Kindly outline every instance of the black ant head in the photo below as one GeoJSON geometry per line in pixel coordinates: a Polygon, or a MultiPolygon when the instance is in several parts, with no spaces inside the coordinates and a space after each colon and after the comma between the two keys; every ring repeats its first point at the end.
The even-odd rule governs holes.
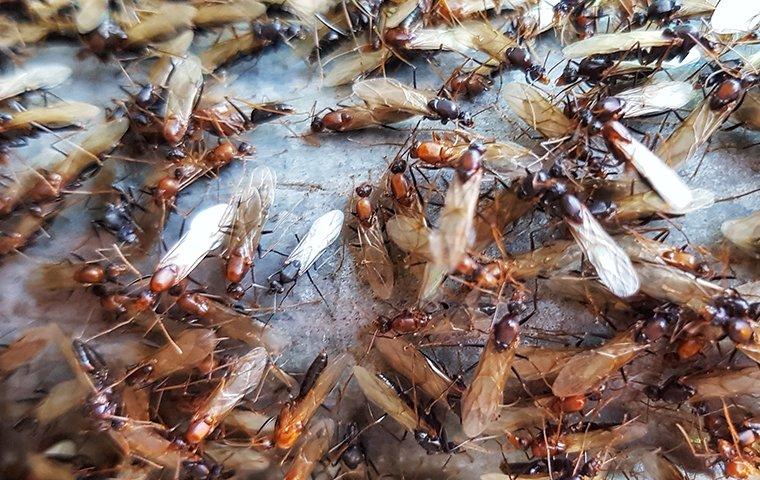
{"type": "Polygon", "coordinates": [[[167,152],[166,157],[168,161],[176,162],[186,158],[187,152],[183,148],[179,147],[174,147],[167,152]]]}
{"type": "Polygon", "coordinates": [[[284,291],[284,286],[279,281],[272,279],[274,280],[270,280],[269,285],[269,289],[270,293],[275,293],[282,294],[284,291]]]}
{"type": "Polygon", "coordinates": [[[312,132],[316,133],[320,133],[323,132],[325,128],[324,123],[322,117],[318,116],[315,115],[311,122],[310,127],[312,132]]]}
{"type": "Polygon", "coordinates": [[[644,25],[647,21],[648,17],[647,13],[639,11],[637,12],[636,12],[632,15],[631,20],[632,25],[636,26],[640,26],[644,25]]]}
{"type": "Polygon", "coordinates": [[[355,191],[358,196],[362,198],[366,198],[370,196],[372,192],[372,186],[369,184],[365,183],[355,188],[355,191]]]}
{"type": "Polygon", "coordinates": [[[560,86],[571,84],[577,82],[580,78],[579,67],[576,63],[568,62],[559,78],[557,79],[556,84],[560,86]]]}
{"type": "Polygon", "coordinates": [[[544,67],[537,65],[531,65],[525,72],[526,80],[531,83],[538,81],[547,85],[548,79],[545,74],[546,73],[544,67]]]}
{"type": "Polygon", "coordinates": [[[400,158],[398,158],[391,164],[389,168],[392,174],[400,174],[405,172],[407,167],[407,165],[406,161],[400,158]]]}
{"type": "Polygon", "coordinates": [[[550,175],[544,170],[540,170],[536,172],[528,174],[523,180],[518,188],[517,193],[518,197],[525,199],[531,198],[539,196],[545,192],[549,185],[550,175]]]}
{"type": "Polygon", "coordinates": [[[459,114],[458,118],[460,123],[461,124],[466,127],[470,128],[474,126],[474,121],[470,113],[464,111],[459,114]]]}

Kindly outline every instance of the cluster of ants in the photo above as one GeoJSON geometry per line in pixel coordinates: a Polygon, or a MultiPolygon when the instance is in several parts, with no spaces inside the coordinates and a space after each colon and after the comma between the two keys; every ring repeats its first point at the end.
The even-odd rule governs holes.
{"type": "Polygon", "coordinates": [[[98,247],[31,268],[26,282],[49,295],[89,295],[106,326],[89,339],[64,330],[71,321],[51,314],[0,348],[0,385],[6,388],[54,357],[67,371],[26,399],[9,395],[1,402],[0,477],[39,480],[287,478],[447,478],[584,480],[625,477],[676,480],[696,475],[760,479],[760,368],[760,284],[738,266],[745,259],[760,259],[760,211],[722,223],[723,244],[688,249],[665,242],[679,218],[756,192],[716,200],[715,192],[691,187],[676,169],[696,158],[719,129],[760,130],[760,3],[735,0],[249,0],[170,2],[162,0],[17,0],[0,4],[0,43],[6,63],[20,63],[45,42],[77,42],[82,54],[137,71],[142,80],[107,108],[48,97],[73,74],[65,65],[16,65],[0,78],[0,146],[7,157],[34,136],[67,146],[64,157],[10,176],[0,192],[0,257],[18,257],[46,231],[55,237],[57,215],[107,192],[96,223],[98,247]],[[223,68],[254,60],[268,49],[291,50],[315,68],[322,88],[352,85],[349,99],[310,115],[304,142],[339,141],[348,132],[369,129],[409,133],[380,177],[355,187],[347,207],[314,216],[263,286],[255,280],[253,267],[273,248],[266,235],[289,230],[270,219],[278,187],[275,169],[255,163],[248,134],[299,115],[294,106],[231,96],[223,68]],[[401,310],[360,322],[357,345],[344,352],[321,351],[303,374],[286,369],[291,344],[276,316],[301,277],[309,277],[331,316],[329,301],[312,278],[317,263],[340,239],[352,244],[357,287],[382,305],[399,299],[401,310]],[[579,304],[594,320],[615,330],[602,341],[534,328],[539,286],[551,296],[579,304]],[[163,243],[164,228],[191,184],[217,182],[221,169],[246,163],[228,199],[192,210],[176,242],[163,243]],[[507,119],[542,139],[532,149],[512,139],[482,136],[471,106],[498,86],[507,119]],[[467,58],[435,89],[417,88],[385,74],[445,52],[467,58]],[[118,187],[113,165],[125,157],[149,159],[150,170],[139,187],[118,187]],[[565,61],[559,76],[535,55],[538,40],[551,34],[565,61]],[[480,353],[475,363],[439,362],[433,355],[453,345],[480,353]],[[199,283],[200,264],[222,263],[221,289],[199,283]],[[541,243],[522,250],[515,239],[537,224],[541,243]],[[368,446],[398,441],[413,447],[390,452],[368,446]],[[349,397],[359,398],[360,412],[344,415],[349,397]],[[662,125],[659,132],[638,130],[654,117],[662,125]],[[420,125],[441,124],[428,139],[420,125]],[[78,127],[75,137],[59,132],[78,127]]]}

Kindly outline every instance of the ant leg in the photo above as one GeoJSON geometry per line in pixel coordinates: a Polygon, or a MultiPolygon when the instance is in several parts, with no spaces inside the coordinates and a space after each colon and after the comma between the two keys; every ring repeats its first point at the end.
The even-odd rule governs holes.
{"type": "Polygon", "coordinates": [[[330,315],[333,319],[335,319],[334,315],[330,306],[326,299],[312,278],[309,271],[307,269],[306,273],[307,277],[314,287],[320,297],[324,303],[330,315]]]}

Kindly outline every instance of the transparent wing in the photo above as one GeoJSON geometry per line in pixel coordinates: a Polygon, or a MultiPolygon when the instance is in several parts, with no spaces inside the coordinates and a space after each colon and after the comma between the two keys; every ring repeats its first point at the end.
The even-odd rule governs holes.
{"type": "Polygon", "coordinates": [[[419,115],[426,115],[430,113],[427,105],[429,101],[435,97],[434,93],[416,90],[403,84],[394,79],[383,78],[365,80],[354,84],[353,89],[353,93],[371,107],[382,106],[412,113],[419,115]]]}
{"type": "Polygon", "coordinates": [[[631,164],[648,182],[657,193],[670,205],[676,209],[685,209],[692,203],[693,199],[691,191],[678,174],[674,171],[662,160],[632,136],[618,123],[618,132],[626,131],[627,136],[615,135],[605,135],[605,140],[617,152],[623,155],[625,160],[631,164]]]}
{"type": "Polygon", "coordinates": [[[413,253],[429,258],[429,235],[431,231],[424,223],[423,219],[397,214],[390,218],[386,223],[386,231],[390,240],[394,242],[400,249],[407,253],[413,253]]]}
{"type": "Polygon", "coordinates": [[[503,399],[505,385],[511,371],[511,366],[519,342],[516,338],[509,347],[502,351],[497,351],[492,334],[482,353],[472,381],[461,397],[461,416],[463,431],[470,438],[478,436],[497,418],[503,399]]]}
{"type": "Polygon", "coordinates": [[[733,113],[735,119],[741,122],[742,126],[756,131],[760,129],[760,92],[756,91],[748,91],[745,95],[741,104],[733,113]]]}
{"type": "Polygon", "coordinates": [[[294,14],[305,24],[311,26],[315,24],[316,20],[314,16],[319,13],[325,13],[339,2],[335,0],[285,0],[284,4],[285,8],[294,14]]]}
{"type": "Polygon", "coordinates": [[[628,32],[605,34],[598,34],[588,38],[571,44],[563,48],[563,54],[565,58],[572,59],[582,58],[598,54],[608,54],[616,52],[627,51],[637,48],[647,48],[668,45],[674,41],[663,34],[664,30],[640,30],[628,32]]]}
{"type": "Polygon", "coordinates": [[[482,177],[482,171],[478,171],[464,182],[460,179],[459,175],[455,175],[446,194],[444,205],[439,218],[439,228],[431,232],[429,239],[430,252],[435,264],[443,269],[444,267],[451,271],[461,262],[467,250],[474,240],[473,226],[482,177]]]}
{"type": "Polygon", "coordinates": [[[750,343],[740,344],[736,344],[736,348],[743,353],[749,358],[759,364],[760,364],[760,327],[755,326],[752,340],[750,343]]]}
{"type": "Polygon", "coordinates": [[[189,123],[196,100],[201,91],[203,83],[203,76],[201,62],[199,58],[193,55],[188,55],[184,58],[176,61],[174,68],[168,80],[166,91],[166,109],[164,114],[165,134],[170,141],[183,137],[189,123]]]}
{"type": "MultiPolygon", "coordinates": [[[[271,327],[212,298],[198,293],[185,294],[190,301],[190,307],[187,311],[207,320],[204,324],[210,327],[218,328],[222,336],[241,341],[253,347],[263,346],[273,355],[280,354],[289,341],[281,334],[275,332],[271,327]],[[202,308],[192,308],[199,304],[202,308]]],[[[185,305],[181,297],[178,304],[182,309],[185,305]]]]}
{"type": "Polygon", "coordinates": [[[633,442],[642,438],[647,432],[647,425],[636,421],[628,421],[630,422],[609,428],[598,428],[579,433],[571,433],[563,436],[562,439],[566,446],[567,453],[578,453],[591,450],[614,449],[616,446],[633,442]]]}
{"type": "Polygon", "coordinates": [[[192,220],[186,232],[162,258],[156,267],[156,271],[171,265],[177,268],[176,282],[187,277],[198,264],[204,259],[207,254],[220,246],[225,236],[232,215],[232,211],[227,204],[217,204],[198,213],[192,220]]]}
{"type": "Polygon", "coordinates": [[[221,3],[214,3],[200,4],[193,19],[194,25],[199,28],[236,23],[249,23],[262,15],[266,12],[266,6],[257,0],[234,0],[221,3]]]}
{"type": "Polygon", "coordinates": [[[375,49],[368,45],[363,47],[358,47],[349,51],[338,54],[327,60],[324,64],[324,85],[331,87],[348,84],[361,77],[381,67],[391,56],[390,52],[385,48],[375,49]]]}
{"type": "Polygon", "coordinates": [[[406,402],[397,395],[393,388],[388,385],[382,380],[365,368],[360,366],[355,366],[353,370],[354,377],[365,396],[374,404],[390,416],[410,432],[414,432],[418,428],[419,420],[417,414],[406,402]]]}
{"type": "Polygon", "coordinates": [[[741,249],[757,258],[760,258],[760,210],[745,217],[726,221],[721,226],[721,231],[724,237],[732,243],[741,249]]]}
{"type": "Polygon", "coordinates": [[[310,426],[299,449],[285,475],[285,480],[297,480],[310,478],[312,473],[330,446],[335,429],[335,423],[331,418],[322,419],[310,426]]]}
{"type": "Polygon", "coordinates": [[[600,280],[614,294],[622,298],[628,297],[636,293],[639,289],[639,279],[628,256],[615,242],[584,206],[581,210],[581,222],[577,224],[572,221],[566,221],[573,236],[578,243],[591,264],[595,267],[600,280]]]}
{"type": "Polygon", "coordinates": [[[125,32],[128,38],[127,45],[142,45],[158,38],[166,38],[183,30],[192,27],[192,22],[196,12],[196,8],[191,5],[179,4],[163,4],[151,14],[140,19],[140,21],[127,28],[125,32]]]}
{"type": "MultiPolygon", "coordinates": [[[[539,397],[532,401],[502,406],[496,419],[488,426],[484,432],[487,435],[503,435],[507,432],[511,433],[524,428],[540,427],[549,419],[556,420],[550,411],[551,404],[554,400],[553,396],[549,395],[544,397],[539,397]]],[[[503,477],[509,480],[517,480],[510,477],[503,477]]]]}
{"type": "Polygon", "coordinates": [[[332,130],[340,132],[358,130],[383,125],[387,125],[400,122],[410,118],[414,115],[412,114],[385,107],[369,107],[365,105],[357,106],[343,107],[333,112],[341,114],[343,118],[339,128],[332,128],[332,130]]]}
{"type": "Polygon", "coordinates": [[[200,329],[187,329],[180,333],[173,343],[166,345],[144,360],[152,366],[151,376],[155,379],[163,378],[179,371],[192,369],[212,355],[217,344],[217,338],[212,330],[200,329]]]}
{"type": "Polygon", "coordinates": [[[59,341],[63,334],[57,324],[52,324],[40,327],[34,327],[29,329],[24,332],[23,336],[6,347],[0,354],[0,374],[9,374],[35,357],[51,343],[59,341]]]}
{"type": "Polygon", "coordinates": [[[685,480],[686,478],[678,467],[666,457],[658,450],[648,450],[638,451],[636,455],[642,468],[644,474],[647,478],[651,478],[655,480],[685,480]]]}
{"type": "Polygon", "coordinates": [[[394,276],[393,265],[389,256],[378,220],[375,218],[370,226],[359,225],[358,229],[358,233],[360,245],[360,264],[373,291],[378,298],[387,299],[391,296],[394,284],[394,276]]]}
{"type": "Polygon", "coordinates": [[[709,100],[705,100],[696,107],[691,113],[666,139],[656,150],[655,155],[672,168],[676,168],[682,163],[693,156],[696,152],[729,117],[732,111],[730,108],[717,111],[710,109],[709,100]]]}
{"type": "Polygon", "coordinates": [[[420,282],[420,287],[417,300],[417,305],[421,307],[425,306],[428,302],[432,300],[439,291],[439,288],[444,281],[449,271],[448,267],[438,265],[432,262],[426,263],[422,278],[420,282]]]}
{"type": "Polygon", "coordinates": [[[34,66],[23,70],[19,70],[7,75],[0,77],[0,100],[10,98],[25,92],[43,89],[49,89],[61,84],[69,78],[72,72],[68,66],[53,64],[42,66],[34,66]]]}
{"type": "Polygon", "coordinates": [[[436,367],[413,345],[399,338],[376,337],[374,344],[375,347],[389,366],[412,382],[414,386],[424,392],[431,400],[445,404],[445,395],[453,388],[453,382],[441,370],[436,367]]]}
{"type": "Polygon", "coordinates": [[[221,417],[231,410],[243,397],[255,389],[263,377],[268,363],[268,354],[264,348],[255,348],[241,357],[237,358],[229,369],[228,376],[221,384],[209,400],[205,415],[196,414],[196,417],[201,418],[210,415],[214,417],[221,417]]]}
{"type": "Polygon", "coordinates": [[[286,437],[294,431],[297,435],[291,438],[295,440],[300,432],[317,411],[339,380],[343,372],[349,367],[350,357],[345,353],[338,356],[328,363],[317,379],[313,387],[297,401],[292,408],[286,404],[278,419],[276,436],[286,437]],[[284,410],[287,415],[282,415],[284,410]]]}
{"type": "Polygon", "coordinates": [[[682,208],[675,208],[667,203],[655,192],[650,191],[632,195],[616,200],[617,209],[613,217],[622,222],[649,217],[656,214],[676,216],[683,215],[709,207],[715,203],[715,195],[710,191],[702,189],[692,189],[692,200],[690,204],[682,208]]]}
{"type": "Polygon", "coordinates": [[[447,27],[447,26],[417,29],[413,31],[411,39],[404,44],[404,48],[410,50],[441,50],[457,52],[465,55],[473,53],[473,51],[478,49],[479,44],[477,35],[466,25],[461,25],[453,27],[447,27]]]}
{"type": "Polygon", "coordinates": [[[503,97],[511,109],[526,123],[547,138],[553,138],[565,136],[574,129],[572,121],[564,115],[562,109],[557,106],[539,89],[531,85],[519,83],[509,83],[502,88],[503,97]]]}
{"type": "Polygon", "coordinates": [[[301,266],[299,270],[299,275],[308,270],[332,243],[337,239],[341,232],[345,215],[339,210],[332,210],[318,218],[312,225],[310,229],[298,244],[287,259],[285,265],[289,264],[296,260],[300,262],[301,266]]]}
{"type": "Polygon", "coordinates": [[[686,0],[682,2],[680,10],[679,8],[677,14],[680,18],[700,15],[714,11],[717,1],[718,0],[686,0]]]}
{"type": "Polygon", "coordinates": [[[666,82],[659,82],[626,90],[614,96],[623,101],[622,115],[626,117],[634,117],[666,112],[684,107],[694,97],[694,91],[692,85],[686,82],[670,81],[666,82]]]}
{"type": "Polygon", "coordinates": [[[600,347],[580,353],[567,360],[564,366],[559,372],[552,386],[552,393],[558,397],[567,397],[587,394],[601,385],[611,375],[619,369],[629,363],[635,358],[637,353],[648,347],[647,343],[637,343],[631,330],[618,335],[600,347]]]}
{"type": "Polygon", "coordinates": [[[231,224],[229,248],[230,253],[240,247],[243,254],[252,259],[259,243],[264,225],[268,217],[269,210],[274,200],[276,180],[276,174],[266,166],[260,166],[251,172],[248,183],[242,192],[236,196],[233,207],[236,203],[235,216],[231,224]]]}
{"type": "Polygon", "coordinates": [[[91,32],[96,29],[107,19],[108,13],[108,0],[78,0],[78,8],[75,15],[75,20],[77,31],[81,34],[85,34],[91,32]]]}
{"type": "Polygon", "coordinates": [[[642,263],[636,265],[636,270],[641,282],[641,292],[655,298],[691,307],[696,311],[701,311],[716,296],[721,294],[723,289],[720,285],[701,279],[691,274],[670,266],[647,263],[642,263]]]}
{"type": "Polygon", "coordinates": [[[80,124],[90,120],[100,114],[100,108],[91,104],[79,102],[60,102],[55,104],[43,107],[36,107],[13,114],[12,118],[8,121],[0,125],[0,130],[12,130],[20,128],[27,128],[33,124],[40,124],[50,128],[57,128],[80,124]]]}
{"type": "Polygon", "coordinates": [[[689,378],[683,382],[695,389],[695,395],[691,397],[690,402],[699,402],[707,399],[724,398],[731,398],[740,395],[756,395],[760,394],[760,370],[756,367],[749,367],[741,369],[726,371],[722,371],[689,378]]]}
{"type": "Polygon", "coordinates": [[[517,349],[515,361],[513,363],[513,368],[523,381],[532,381],[553,376],[562,369],[567,360],[580,351],[575,348],[551,348],[528,346],[522,346],[517,349]]]}
{"type": "Polygon", "coordinates": [[[578,265],[582,257],[581,250],[571,241],[565,241],[559,240],[548,244],[537,248],[537,249],[517,255],[509,259],[504,262],[509,274],[514,280],[528,279],[551,272],[556,272],[568,269],[575,265],[578,265]]]}

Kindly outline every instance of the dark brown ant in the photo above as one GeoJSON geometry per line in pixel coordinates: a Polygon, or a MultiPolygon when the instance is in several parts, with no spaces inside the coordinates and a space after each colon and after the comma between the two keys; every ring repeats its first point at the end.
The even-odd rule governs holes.
{"type": "Polygon", "coordinates": [[[760,75],[746,73],[739,78],[735,78],[725,74],[724,77],[717,85],[710,94],[709,106],[711,110],[717,111],[724,109],[728,104],[734,104],[737,108],[747,90],[759,84],[760,84],[760,75]]]}
{"type": "Polygon", "coordinates": [[[632,24],[637,26],[641,26],[649,22],[660,24],[670,22],[682,7],[682,4],[680,0],[653,0],[647,7],[646,12],[635,12],[631,20],[632,24]]]}
{"type": "Polygon", "coordinates": [[[415,439],[420,446],[429,454],[442,453],[459,453],[454,443],[448,441],[446,431],[440,423],[435,417],[433,413],[428,414],[422,409],[414,408],[414,403],[402,388],[384,374],[380,373],[377,376],[388,386],[404,401],[417,412],[422,422],[427,428],[419,428],[414,433],[415,439]]]}
{"type": "Polygon", "coordinates": [[[526,80],[530,83],[537,81],[547,84],[549,80],[546,76],[544,67],[536,63],[532,57],[529,50],[524,47],[511,47],[506,50],[505,55],[505,61],[507,68],[512,68],[520,70],[525,73],[526,80]]]}
{"type": "Polygon", "coordinates": [[[133,244],[138,241],[137,230],[139,228],[133,218],[132,207],[137,205],[131,192],[115,188],[118,193],[118,200],[106,203],[105,210],[101,219],[94,222],[116,237],[117,240],[128,244],[133,244]]]}
{"type": "Polygon", "coordinates": [[[340,44],[340,40],[359,33],[378,23],[378,17],[382,3],[380,0],[366,0],[349,3],[340,7],[342,11],[341,14],[345,16],[346,24],[351,28],[341,29],[333,25],[325,18],[321,15],[317,14],[317,19],[329,29],[324,36],[320,38],[318,44],[310,54],[308,59],[312,62],[317,61],[319,57],[323,57],[331,52],[340,44]]]}
{"type": "Polygon", "coordinates": [[[733,289],[727,289],[724,294],[714,299],[712,303],[707,309],[707,314],[710,318],[712,324],[723,328],[724,332],[733,342],[741,344],[748,343],[752,340],[754,334],[754,330],[751,323],[750,310],[750,304],[733,289]]]}
{"type": "Polygon", "coordinates": [[[344,444],[347,445],[340,456],[340,461],[345,465],[348,470],[352,471],[357,469],[366,462],[366,457],[364,448],[361,442],[359,429],[355,421],[348,424],[346,432],[344,436],[344,444]]]}
{"type": "Polygon", "coordinates": [[[328,365],[328,356],[326,352],[322,350],[312,362],[306,372],[303,379],[300,384],[299,393],[297,398],[303,398],[314,386],[320,375],[328,365]]]}
{"type": "Polygon", "coordinates": [[[488,76],[474,72],[463,72],[457,69],[446,82],[446,89],[455,97],[462,94],[471,99],[478,96],[490,88],[493,83],[492,79],[488,76]]]}
{"type": "Polygon", "coordinates": [[[183,460],[181,466],[179,477],[180,480],[224,480],[232,477],[236,474],[234,470],[224,470],[221,465],[211,463],[205,460],[183,460]]]}
{"type": "Polygon", "coordinates": [[[520,328],[520,322],[517,318],[517,312],[511,311],[500,320],[494,324],[493,331],[496,349],[498,351],[503,351],[510,347],[519,334],[520,328]]]}
{"type": "Polygon", "coordinates": [[[611,56],[605,55],[593,55],[583,59],[577,63],[570,60],[560,76],[556,81],[557,85],[568,85],[582,80],[591,84],[597,84],[608,78],[608,72],[616,63],[611,56]]]}
{"type": "Polygon", "coordinates": [[[583,3],[581,3],[572,9],[569,15],[570,22],[580,38],[583,39],[593,36],[596,32],[597,25],[597,21],[600,17],[583,3]]]}
{"type": "Polygon", "coordinates": [[[431,320],[431,315],[419,309],[412,309],[408,310],[404,310],[400,313],[392,318],[380,317],[376,322],[381,333],[393,332],[399,335],[410,334],[418,332],[427,326],[431,320]]]}
{"type": "Polygon", "coordinates": [[[655,386],[651,385],[646,387],[644,391],[648,398],[654,401],[661,401],[674,404],[681,404],[685,402],[695,394],[694,388],[681,382],[680,377],[674,376],[667,380],[661,386],[655,386]]]}
{"type": "Polygon", "coordinates": [[[97,264],[86,264],[74,273],[73,278],[77,283],[88,285],[103,283],[106,278],[106,272],[104,268],[97,264]]]}
{"type": "Polygon", "coordinates": [[[113,419],[120,411],[120,402],[117,393],[109,383],[109,372],[106,362],[98,352],[86,342],[77,339],[72,342],[72,349],[81,367],[93,381],[96,391],[87,397],[86,406],[88,413],[98,423],[98,428],[104,431],[110,429],[114,425],[113,419]]]}
{"type": "Polygon", "coordinates": [[[300,28],[298,25],[284,22],[278,18],[268,21],[256,21],[251,24],[251,31],[256,38],[275,44],[294,37],[300,33],[300,28]]]}
{"type": "Polygon", "coordinates": [[[469,127],[474,126],[474,122],[469,112],[464,111],[457,103],[452,100],[440,97],[432,98],[427,104],[427,108],[436,114],[437,118],[441,123],[446,124],[450,121],[458,121],[463,125],[469,127]]]}

